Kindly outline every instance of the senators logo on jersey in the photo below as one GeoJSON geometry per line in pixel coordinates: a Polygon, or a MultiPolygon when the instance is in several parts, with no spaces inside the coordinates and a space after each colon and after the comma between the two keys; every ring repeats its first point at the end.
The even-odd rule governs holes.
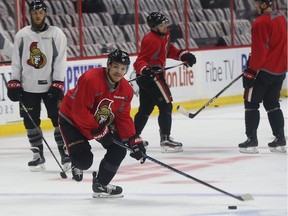
{"type": "Polygon", "coordinates": [[[27,64],[35,68],[36,69],[40,69],[44,67],[46,65],[47,61],[46,55],[42,53],[40,49],[37,46],[38,42],[32,42],[30,46],[30,57],[27,61],[27,64]]]}
{"type": "Polygon", "coordinates": [[[97,121],[99,125],[104,125],[109,126],[113,121],[115,116],[114,115],[111,108],[111,104],[114,102],[111,100],[106,98],[102,100],[98,105],[94,115],[95,120],[97,121]]]}

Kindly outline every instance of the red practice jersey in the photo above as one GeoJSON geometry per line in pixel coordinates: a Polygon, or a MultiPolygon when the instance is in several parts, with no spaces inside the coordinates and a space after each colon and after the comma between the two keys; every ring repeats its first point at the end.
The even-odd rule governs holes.
{"type": "Polygon", "coordinates": [[[85,72],[79,79],[75,88],[68,91],[63,100],[60,109],[60,115],[62,116],[82,133],[86,138],[90,140],[94,138],[90,133],[93,130],[97,130],[100,126],[113,124],[118,134],[121,139],[127,139],[135,135],[134,123],[130,115],[131,105],[131,101],[133,97],[133,91],[127,80],[124,77],[119,83],[115,90],[109,84],[107,79],[106,68],[94,68],[85,72]]]}
{"type": "Polygon", "coordinates": [[[141,74],[142,70],[146,67],[153,66],[165,67],[166,63],[166,58],[171,58],[177,60],[179,60],[179,56],[180,50],[175,47],[171,42],[170,44],[170,33],[168,33],[164,36],[161,36],[155,32],[151,31],[151,32],[144,36],[141,43],[141,49],[139,54],[134,64],[134,68],[138,74],[141,74]]]}
{"type": "Polygon", "coordinates": [[[251,55],[249,64],[249,68],[255,71],[262,70],[272,74],[282,74],[287,72],[287,36],[286,19],[280,12],[275,11],[262,15],[255,20],[252,26],[252,34],[251,55]]]}

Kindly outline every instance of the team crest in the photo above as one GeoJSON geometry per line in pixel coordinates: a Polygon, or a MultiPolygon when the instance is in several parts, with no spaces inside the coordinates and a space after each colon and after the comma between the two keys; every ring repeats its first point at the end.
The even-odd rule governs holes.
{"type": "Polygon", "coordinates": [[[111,124],[114,119],[114,114],[112,112],[111,105],[113,102],[114,101],[105,98],[99,103],[95,112],[94,117],[96,121],[100,125],[107,125],[107,126],[111,124]]]}
{"type": "Polygon", "coordinates": [[[42,53],[40,49],[37,46],[38,42],[32,42],[30,46],[30,57],[27,61],[27,64],[35,68],[36,69],[40,69],[44,67],[46,65],[47,61],[46,55],[42,53]]]}

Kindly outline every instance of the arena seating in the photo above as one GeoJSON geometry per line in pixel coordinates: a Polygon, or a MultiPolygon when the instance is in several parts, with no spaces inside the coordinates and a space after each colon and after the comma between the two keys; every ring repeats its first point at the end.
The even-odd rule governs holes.
{"type": "MultiPolygon", "coordinates": [[[[106,54],[110,50],[118,47],[126,50],[131,53],[136,53],[135,12],[135,4],[134,0],[84,0],[82,4],[83,38],[85,55],[89,56],[106,54]]],[[[230,0],[188,0],[188,20],[189,48],[202,48],[214,46],[227,46],[231,45],[231,23],[230,0]]],[[[186,6],[184,0],[139,0],[139,29],[140,40],[149,30],[146,21],[147,15],[153,11],[160,11],[169,19],[171,27],[171,41],[178,47],[182,49],[186,48],[185,39],[185,17],[183,12],[186,6]]],[[[48,15],[47,20],[48,24],[60,27],[67,36],[68,46],[68,57],[80,57],[80,46],[79,17],[77,13],[77,0],[45,0],[48,7],[48,15]]],[[[253,14],[255,14],[253,2],[249,0],[243,0],[241,1],[234,1],[235,13],[233,13],[234,21],[235,41],[234,45],[248,45],[251,41],[251,23],[254,19],[253,14]]],[[[0,5],[0,23],[5,31],[4,34],[10,38],[12,42],[15,34],[14,7],[14,1],[8,0],[1,0],[0,5]]],[[[26,0],[26,23],[30,24],[30,18],[28,14],[28,1],[26,0]]],[[[277,0],[278,5],[284,5],[286,0],[277,0]]]]}

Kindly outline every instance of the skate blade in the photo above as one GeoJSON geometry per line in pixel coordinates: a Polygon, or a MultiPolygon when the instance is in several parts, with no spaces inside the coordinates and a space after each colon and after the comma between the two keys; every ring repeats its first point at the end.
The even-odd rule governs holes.
{"type": "Polygon", "coordinates": [[[280,146],[276,147],[270,147],[270,151],[273,153],[287,153],[286,146],[280,146]]]}
{"type": "Polygon", "coordinates": [[[94,192],[92,196],[94,198],[121,198],[125,196],[122,194],[111,195],[106,193],[98,193],[94,192]]]}
{"type": "Polygon", "coordinates": [[[161,152],[164,153],[172,153],[183,152],[183,148],[181,147],[172,147],[174,148],[166,146],[161,146],[161,152]]]}
{"type": "Polygon", "coordinates": [[[257,148],[255,147],[249,147],[247,148],[239,148],[239,152],[241,153],[250,154],[258,154],[259,152],[257,148]]]}
{"type": "Polygon", "coordinates": [[[36,166],[29,166],[31,172],[44,172],[46,169],[45,164],[40,164],[36,166]]]}

